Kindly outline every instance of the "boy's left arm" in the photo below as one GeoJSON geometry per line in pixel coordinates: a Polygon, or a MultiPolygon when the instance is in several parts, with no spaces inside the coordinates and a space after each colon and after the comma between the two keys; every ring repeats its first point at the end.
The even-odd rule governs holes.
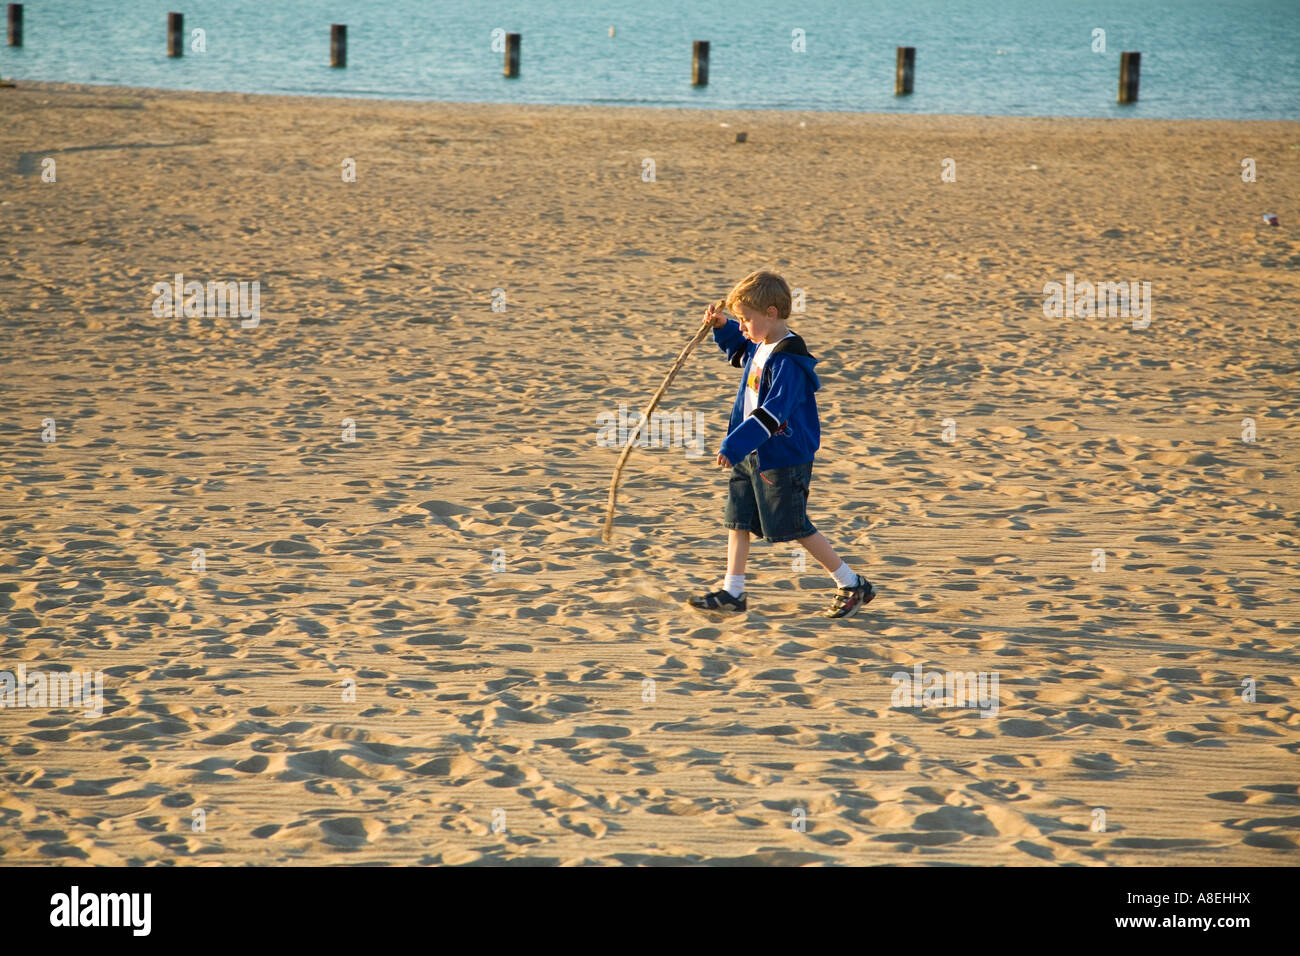
{"type": "Polygon", "coordinates": [[[771,357],[771,385],[763,403],[725,438],[718,453],[730,463],[739,462],[765,442],[786,422],[793,411],[804,399],[808,385],[806,373],[791,359],[776,355],[771,357]]]}

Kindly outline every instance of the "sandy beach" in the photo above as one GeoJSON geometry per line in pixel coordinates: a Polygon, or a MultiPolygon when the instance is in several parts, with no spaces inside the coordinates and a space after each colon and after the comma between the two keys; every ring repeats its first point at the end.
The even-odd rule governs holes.
{"type": "Polygon", "coordinates": [[[1,90],[0,159],[0,670],[103,672],[103,714],[49,706],[0,708],[0,862],[7,864],[660,864],[1295,865],[1300,844],[1300,478],[1300,176],[1300,123],[1051,119],[538,107],[265,97],[26,84],[1,90]],[[599,416],[646,402],[711,302],[750,270],[768,267],[805,292],[806,311],[790,319],[819,361],[822,444],[812,478],[810,518],[881,594],[849,622],[822,620],[831,579],[787,545],[753,544],[748,614],[714,620],[682,602],[723,575],[725,474],[713,464],[739,377],[709,340],[689,359],[662,408],[703,417],[705,456],[670,447],[635,451],[623,478],[614,542],[599,540],[615,449],[598,443],[599,416]],[[260,317],[156,315],[153,288],[185,280],[259,283],[260,317]],[[1150,317],[1046,315],[1044,285],[1071,282],[1150,282],[1150,317]],[[897,673],[996,675],[996,706],[899,706],[897,673]]]}

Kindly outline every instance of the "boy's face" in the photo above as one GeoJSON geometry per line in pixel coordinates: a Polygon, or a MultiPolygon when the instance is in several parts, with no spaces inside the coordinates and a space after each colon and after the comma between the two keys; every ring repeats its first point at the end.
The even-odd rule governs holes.
{"type": "Polygon", "coordinates": [[[742,332],[749,341],[761,343],[766,341],[767,337],[780,325],[780,321],[777,317],[777,307],[769,306],[765,313],[742,303],[738,303],[740,312],[735,313],[742,332]]]}

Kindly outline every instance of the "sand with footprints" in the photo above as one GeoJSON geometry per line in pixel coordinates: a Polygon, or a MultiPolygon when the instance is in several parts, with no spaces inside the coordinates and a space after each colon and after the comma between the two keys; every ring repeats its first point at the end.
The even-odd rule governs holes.
{"type": "Polygon", "coordinates": [[[103,673],[103,709],[17,705],[0,710],[0,859],[7,864],[600,863],[1247,865],[1294,863],[1300,839],[1300,545],[1298,541],[1300,124],[672,111],[297,99],[23,84],[0,92],[0,322],[0,671],[103,673]],[[662,408],[701,417],[708,455],[668,446],[635,451],[624,477],[614,543],[599,540],[614,449],[597,442],[600,416],[645,402],[712,299],[756,267],[778,268],[807,298],[792,324],[820,360],[823,445],[812,477],[811,519],[881,593],[859,618],[823,621],[830,579],[784,545],[754,544],[747,615],[715,620],[682,604],[722,575],[724,474],[712,465],[739,374],[707,341],[679,376],[662,408]],[[1044,314],[1044,284],[1149,281],[1152,319],[1044,314]],[[154,285],[186,280],[260,283],[260,317],[156,315],[154,285]],[[916,674],[997,677],[992,707],[897,696],[916,674]]]}

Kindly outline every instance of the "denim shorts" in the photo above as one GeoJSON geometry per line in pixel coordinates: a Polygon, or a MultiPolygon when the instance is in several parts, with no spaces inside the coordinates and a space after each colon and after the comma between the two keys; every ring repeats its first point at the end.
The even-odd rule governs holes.
{"type": "Polygon", "coordinates": [[[774,543],[784,542],[803,538],[817,532],[805,513],[813,462],[758,472],[757,456],[755,451],[732,467],[724,516],[724,528],[747,530],[774,543]]]}

